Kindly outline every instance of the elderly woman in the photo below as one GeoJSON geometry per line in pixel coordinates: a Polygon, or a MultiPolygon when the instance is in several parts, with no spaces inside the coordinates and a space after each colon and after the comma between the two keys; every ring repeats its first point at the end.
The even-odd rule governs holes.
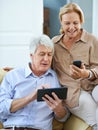
{"type": "Polygon", "coordinates": [[[94,130],[97,129],[96,126],[97,121],[96,120],[96,104],[91,95],[91,93],[93,89],[98,83],[98,53],[97,55],[98,47],[98,39],[94,36],[82,28],[82,25],[84,21],[84,15],[81,9],[77,4],[73,3],[69,3],[69,4],[63,6],[60,10],[59,15],[61,26],[61,31],[60,29],[61,34],[54,37],[53,36],[53,41],[55,45],[55,49],[53,61],[53,69],[55,70],[62,85],[66,85],[68,88],[68,96],[66,101],[65,102],[67,107],[69,108],[70,112],[74,114],[82,119],[91,126],[94,130]],[[72,64],[74,60],[80,60],[82,63],[80,67],[80,68],[72,64]]]}

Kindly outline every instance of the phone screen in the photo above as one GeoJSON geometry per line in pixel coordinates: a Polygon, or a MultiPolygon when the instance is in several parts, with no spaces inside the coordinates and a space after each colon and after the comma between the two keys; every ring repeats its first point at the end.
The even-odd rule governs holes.
{"type": "Polygon", "coordinates": [[[77,67],[81,68],[81,63],[83,63],[79,60],[75,60],[74,62],[73,60],[73,65],[77,66],[77,67]]]}

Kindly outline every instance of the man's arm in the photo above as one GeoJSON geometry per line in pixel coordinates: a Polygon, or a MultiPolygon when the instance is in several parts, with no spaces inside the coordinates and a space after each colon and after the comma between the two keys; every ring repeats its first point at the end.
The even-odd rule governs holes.
{"type": "Polygon", "coordinates": [[[37,96],[37,91],[36,91],[32,93],[27,96],[26,96],[22,98],[13,100],[11,105],[10,112],[14,112],[24,107],[29,103],[30,103],[30,102],[35,100],[37,96]]]}

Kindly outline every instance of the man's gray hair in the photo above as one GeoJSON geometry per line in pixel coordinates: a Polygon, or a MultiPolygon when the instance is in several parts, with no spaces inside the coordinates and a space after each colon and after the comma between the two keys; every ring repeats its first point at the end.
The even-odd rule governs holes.
{"type": "Polygon", "coordinates": [[[44,34],[41,35],[41,36],[34,38],[33,39],[30,44],[29,49],[30,49],[30,53],[33,54],[36,52],[38,46],[40,45],[44,45],[46,47],[50,47],[53,51],[54,54],[54,44],[50,38],[48,38],[50,37],[44,34]]]}

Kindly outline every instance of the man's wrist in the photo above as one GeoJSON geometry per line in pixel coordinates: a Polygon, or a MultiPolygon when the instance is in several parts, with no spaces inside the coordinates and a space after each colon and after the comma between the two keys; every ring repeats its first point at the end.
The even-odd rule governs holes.
{"type": "Polygon", "coordinates": [[[65,111],[65,115],[64,113],[63,117],[58,117],[55,113],[55,117],[58,121],[63,122],[67,120],[70,115],[70,111],[65,107],[64,106],[65,111]]]}
{"type": "Polygon", "coordinates": [[[55,117],[58,119],[60,119],[64,117],[67,113],[67,111],[63,105],[62,110],[57,110],[59,111],[53,112],[55,113],[55,117]]]}

